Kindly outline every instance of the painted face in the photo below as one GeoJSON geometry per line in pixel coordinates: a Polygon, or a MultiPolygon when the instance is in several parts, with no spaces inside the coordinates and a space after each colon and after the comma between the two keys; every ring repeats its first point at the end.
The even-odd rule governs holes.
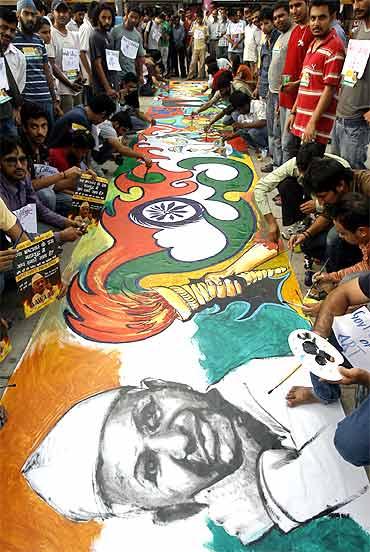
{"type": "Polygon", "coordinates": [[[27,33],[32,33],[37,20],[37,13],[27,9],[22,9],[18,15],[21,26],[23,30],[27,33]]]}
{"type": "Polygon", "coordinates": [[[235,415],[231,406],[215,390],[205,395],[183,385],[161,382],[150,382],[149,389],[144,388],[132,394],[123,394],[107,418],[102,434],[97,480],[107,500],[119,502],[121,497],[131,504],[147,509],[152,509],[186,502],[199,492],[235,471],[242,463],[241,442],[235,428],[235,415]]]}
{"type": "Polygon", "coordinates": [[[43,40],[45,44],[50,44],[51,40],[51,30],[50,25],[44,24],[40,29],[38,33],[38,34],[43,40]]]}
{"type": "Polygon", "coordinates": [[[27,169],[27,158],[22,149],[18,148],[12,152],[2,157],[0,163],[1,172],[10,180],[15,182],[23,180],[25,178],[27,169]]]}
{"type": "Polygon", "coordinates": [[[330,15],[328,5],[322,6],[312,6],[310,10],[310,27],[312,34],[316,37],[323,37],[327,35],[331,28],[332,21],[333,17],[330,15]]]}
{"type": "Polygon", "coordinates": [[[29,120],[25,129],[27,135],[30,139],[32,143],[39,145],[43,144],[45,142],[48,132],[48,122],[45,117],[41,117],[38,119],[29,119],[29,120]]]}
{"type": "Polygon", "coordinates": [[[365,19],[369,17],[370,15],[370,0],[355,0],[354,3],[354,12],[356,19],[365,19]]]}
{"type": "Polygon", "coordinates": [[[0,42],[2,47],[4,51],[7,50],[8,47],[10,43],[13,39],[15,35],[17,27],[17,23],[9,23],[5,21],[6,20],[0,18],[0,42]]]}
{"type": "Polygon", "coordinates": [[[110,10],[105,10],[105,9],[101,11],[99,15],[98,22],[100,29],[105,31],[109,31],[112,25],[112,14],[110,10]]]}
{"type": "Polygon", "coordinates": [[[268,19],[262,19],[260,27],[262,32],[266,35],[272,34],[271,33],[274,27],[272,21],[268,19]]]}
{"type": "Polygon", "coordinates": [[[308,13],[308,8],[306,2],[303,0],[291,0],[289,3],[290,15],[291,15],[294,22],[298,24],[303,23],[306,21],[308,13]]]}
{"type": "Polygon", "coordinates": [[[289,13],[283,8],[279,8],[275,10],[274,9],[273,18],[274,25],[280,32],[285,33],[290,28],[291,24],[291,22],[289,17],[289,13]]]}

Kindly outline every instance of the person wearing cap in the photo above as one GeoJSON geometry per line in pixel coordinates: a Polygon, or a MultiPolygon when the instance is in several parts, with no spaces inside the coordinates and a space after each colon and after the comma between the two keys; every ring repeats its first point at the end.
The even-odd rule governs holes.
{"type": "Polygon", "coordinates": [[[41,304],[51,297],[52,297],[53,293],[53,287],[48,284],[44,276],[39,273],[37,273],[32,276],[31,283],[32,290],[33,294],[31,302],[33,308],[41,304]]]}
{"type": "Polygon", "coordinates": [[[38,103],[46,111],[50,125],[52,126],[54,122],[54,107],[57,108],[58,102],[55,91],[53,78],[49,67],[46,49],[43,40],[35,34],[35,26],[37,21],[36,8],[32,0],[19,0],[17,4],[17,15],[19,22],[19,26],[12,43],[25,55],[26,61],[26,82],[22,94],[24,100],[38,103]]]}
{"type": "Polygon", "coordinates": [[[297,409],[294,414],[268,395],[268,386],[284,374],[289,357],[281,359],[256,359],[233,371],[206,392],[200,392],[183,383],[146,379],[137,386],[128,386],[106,391],[83,400],[66,412],[27,459],[22,469],[23,475],[33,490],[58,513],[75,522],[152,514],[154,521],[163,524],[200,514],[218,524],[245,544],[258,540],[275,526],[286,534],[313,518],[343,507],[365,492],[368,486],[365,472],[356,470],[341,458],[332,443],[335,427],[341,416],[340,405],[334,405],[329,420],[326,405],[316,405],[307,425],[307,413],[297,409]],[[320,488],[307,499],[307,491],[314,484],[320,488]]]}
{"type": "Polygon", "coordinates": [[[55,57],[52,65],[54,75],[58,80],[58,91],[60,98],[60,105],[64,113],[68,112],[76,106],[82,103],[82,85],[79,62],[80,56],[80,48],[78,34],[68,30],[66,26],[69,20],[69,8],[67,4],[64,0],[53,0],[51,7],[54,19],[54,24],[51,30],[51,41],[55,50],[55,57]]]}

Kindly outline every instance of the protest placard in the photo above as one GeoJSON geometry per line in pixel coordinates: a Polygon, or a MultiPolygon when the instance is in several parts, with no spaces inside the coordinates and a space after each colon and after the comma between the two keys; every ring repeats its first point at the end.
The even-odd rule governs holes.
{"type": "Polygon", "coordinates": [[[87,226],[95,224],[96,225],[99,221],[104,205],[108,187],[108,180],[101,177],[95,177],[85,172],[80,178],[77,184],[76,190],[72,199],[72,213],[70,218],[87,226]]]}
{"type": "Polygon", "coordinates": [[[338,342],[342,349],[343,354],[354,367],[363,368],[370,371],[370,311],[364,306],[349,314],[335,318],[333,326],[333,330],[338,342]]]}
{"type": "Polygon", "coordinates": [[[15,278],[23,306],[26,319],[55,301],[61,290],[60,260],[58,254],[58,249],[52,230],[36,237],[33,241],[27,241],[23,242],[17,246],[17,253],[14,264],[15,278]]]}

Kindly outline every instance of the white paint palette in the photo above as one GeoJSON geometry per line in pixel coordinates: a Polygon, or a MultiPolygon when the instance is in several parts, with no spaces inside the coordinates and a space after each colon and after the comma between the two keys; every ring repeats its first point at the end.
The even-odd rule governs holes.
{"type": "Polygon", "coordinates": [[[319,377],[329,381],[338,381],[343,378],[338,369],[339,366],[343,363],[344,359],[339,351],[327,341],[315,333],[304,329],[293,331],[289,336],[288,340],[290,348],[297,361],[301,363],[303,367],[308,369],[312,373],[319,377]]]}

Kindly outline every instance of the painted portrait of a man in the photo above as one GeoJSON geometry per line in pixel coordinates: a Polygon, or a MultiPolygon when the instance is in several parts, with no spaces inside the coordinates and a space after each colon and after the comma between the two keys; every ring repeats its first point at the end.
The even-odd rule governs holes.
{"type": "Polygon", "coordinates": [[[123,387],[98,394],[78,403],[63,416],[24,465],[23,474],[33,489],[52,507],[64,516],[77,522],[138,515],[150,511],[156,523],[165,523],[190,517],[205,509],[210,519],[246,544],[257,540],[275,525],[286,532],[320,515],[330,514],[361,495],[368,488],[364,471],[355,469],[340,458],[333,444],[333,433],[341,412],[333,410],[331,414],[333,423],[328,425],[328,416],[320,417],[320,406],[312,413],[310,425],[302,423],[304,412],[290,428],[284,416],[279,420],[275,410],[275,401],[261,403],[266,391],[259,388],[257,374],[292,360],[288,359],[255,360],[236,370],[204,393],[181,383],[147,379],[137,386],[123,387]],[[325,481],[329,476],[333,483],[329,488],[323,487],[308,503],[305,498],[313,481],[325,481]],[[306,426],[307,432],[299,434],[297,428],[306,426]],[[68,477],[59,477],[63,473],[68,473],[68,477]]]}

